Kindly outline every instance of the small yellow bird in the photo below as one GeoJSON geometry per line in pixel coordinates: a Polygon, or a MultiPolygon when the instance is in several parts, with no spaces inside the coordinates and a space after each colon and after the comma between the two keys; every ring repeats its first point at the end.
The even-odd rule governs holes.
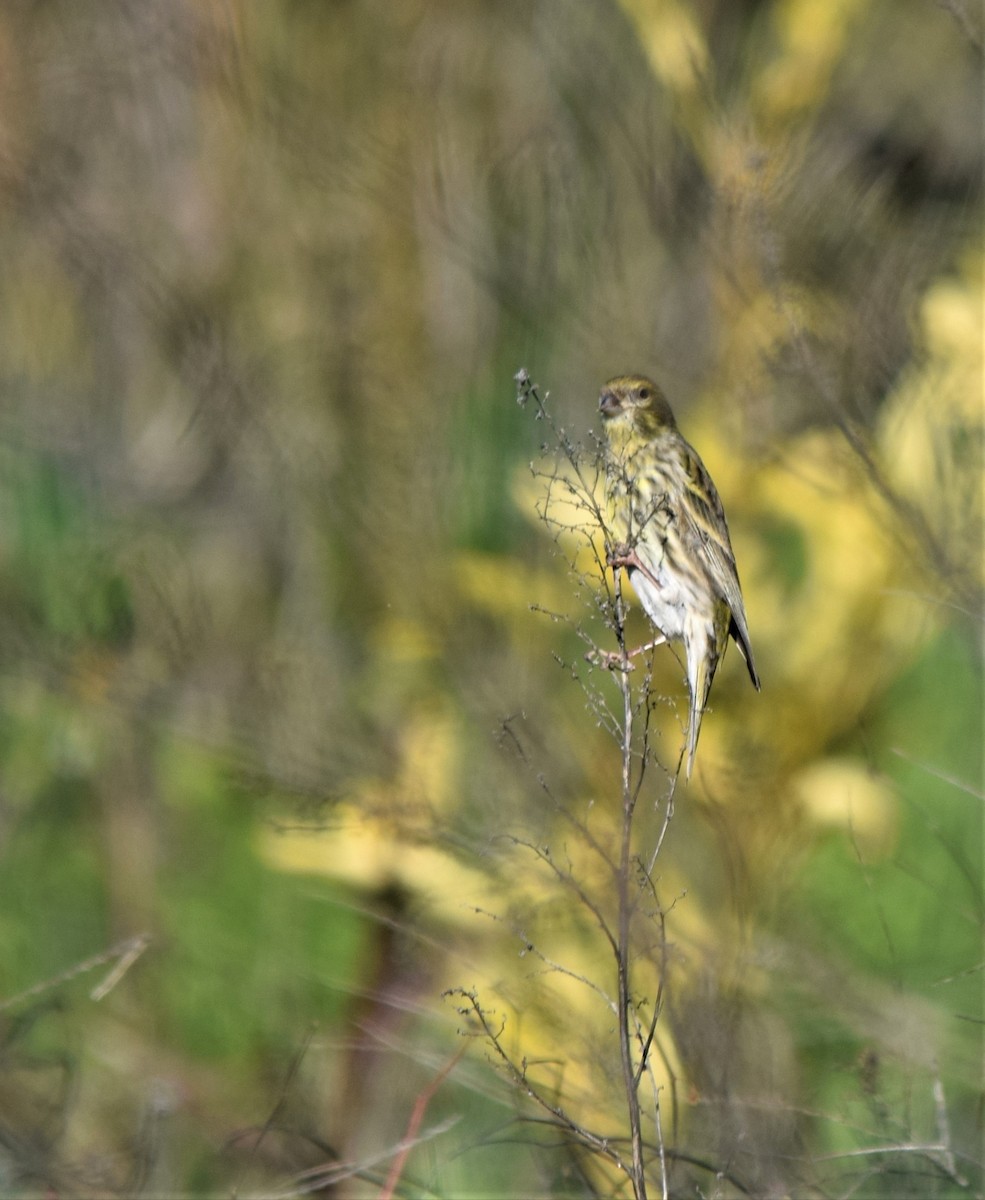
{"type": "Polygon", "coordinates": [[[687,741],[687,777],[691,775],[700,726],[714,677],[730,635],[743,654],[753,685],[760,691],[734,555],[721,500],[698,454],[681,435],[666,397],[656,384],[643,376],[620,376],[609,381],[601,391],[599,403],[607,441],[606,486],[613,542],[608,562],[615,567],[624,567],[642,604],[661,636],[653,645],[666,641],[683,641],[690,701],[687,741]]]}

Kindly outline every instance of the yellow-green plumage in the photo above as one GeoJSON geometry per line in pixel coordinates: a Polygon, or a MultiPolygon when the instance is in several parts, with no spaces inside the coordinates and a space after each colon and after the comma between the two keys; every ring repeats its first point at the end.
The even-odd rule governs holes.
{"type": "Polygon", "coordinates": [[[687,741],[687,775],[691,774],[701,721],[717,668],[730,635],[743,653],[753,685],[759,690],[737,570],[721,500],[698,454],[681,435],[667,400],[656,384],[642,376],[621,376],[604,385],[599,402],[607,439],[607,494],[616,560],[627,568],[635,590],[654,625],[666,639],[684,644],[690,701],[687,741]]]}

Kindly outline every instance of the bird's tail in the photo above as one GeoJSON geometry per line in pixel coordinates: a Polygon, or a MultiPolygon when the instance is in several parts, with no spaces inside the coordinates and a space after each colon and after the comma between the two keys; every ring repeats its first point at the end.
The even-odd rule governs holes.
{"type": "Polygon", "coordinates": [[[686,637],[687,674],[690,697],[690,706],[686,742],[686,776],[690,780],[702,720],[713,680],[719,663],[727,634],[727,620],[716,619],[714,623],[706,621],[694,621],[686,637]]]}
{"type": "MultiPolygon", "coordinates": [[[[702,694],[702,682],[698,681],[690,686],[690,708],[686,744],[687,761],[686,766],[686,776],[690,780],[704,708],[704,703],[699,698],[702,694]]],[[[699,669],[703,675],[707,673],[703,663],[699,669]]],[[[703,693],[707,697],[707,687],[703,693]]]]}

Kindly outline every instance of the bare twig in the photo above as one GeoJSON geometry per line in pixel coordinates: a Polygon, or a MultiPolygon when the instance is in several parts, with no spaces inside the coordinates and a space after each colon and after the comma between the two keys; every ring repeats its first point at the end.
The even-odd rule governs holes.
{"type": "Polygon", "coordinates": [[[675,1155],[665,1144],[659,1104],[660,1088],[653,1076],[652,1056],[655,1046],[665,1066],[668,1062],[656,1039],[663,1003],[666,942],[663,912],[651,877],[673,815],[676,775],[668,773],[668,790],[654,803],[658,821],[656,844],[643,855],[636,851],[636,815],[654,758],[651,742],[653,732],[652,653],[644,670],[630,673],[631,659],[654,647],[628,652],[622,564],[601,507],[602,481],[609,464],[597,439],[587,451],[554,421],[545,401],[525,370],[516,374],[517,397],[548,429],[552,440],[541,447],[552,465],[531,467],[545,489],[537,511],[583,594],[591,620],[588,628],[573,624],[565,615],[534,605],[552,621],[570,624],[589,651],[588,662],[612,668],[593,678],[556,654],[556,661],[580,684],[601,727],[613,737],[619,749],[619,819],[610,844],[565,802],[531,761],[510,718],[503,721],[499,739],[512,748],[558,816],[605,871],[613,886],[600,892],[578,876],[574,866],[537,841],[504,834],[513,845],[525,847],[590,916],[615,969],[615,991],[539,948],[521,921],[507,922],[528,952],[549,972],[556,972],[587,987],[616,1018],[624,1126],[616,1135],[602,1133],[579,1120],[563,1100],[530,1076],[532,1064],[511,1054],[504,1041],[505,1020],[496,1019],[473,989],[456,988],[445,994],[458,1001],[458,1012],[470,1022],[464,1033],[482,1038],[514,1084],[548,1115],[546,1119],[577,1146],[610,1164],[626,1178],[635,1200],[647,1200],[648,1162],[659,1163],[659,1189],[665,1200],[669,1193],[668,1163],[675,1155]],[[653,1085],[655,1145],[644,1137],[640,1089],[645,1076],[653,1085]],[[655,966],[659,976],[651,1010],[638,992],[638,962],[655,966]],[[602,648],[593,629],[601,621],[615,649],[602,648]]]}
{"type": "MultiPolygon", "coordinates": [[[[502,1046],[503,1025],[494,1028],[488,1012],[483,1009],[476,993],[470,989],[456,988],[444,992],[445,996],[463,1001],[457,1009],[460,1015],[477,1023],[481,1034],[516,1085],[531,1099],[549,1113],[560,1127],[571,1133],[582,1144],[609,1161],[629,1177],[630,1171],[618,1149],[619,1139],[597,1134],[577,1121],[561,1106],[549,1100],[537,1086],[529,1079],[526,1060],[519,1064],[514,1061],[502,1046]]],[[[473,1031],[461,1030],[474,1036],[473,1031]]]]}
{"type": "MultiPolygon", "coordinates": [[[[643,1144],[639,1102],[639,1072],[633,1061],[631,1015],[632,1000],[630,988],[631,924],[636,905],[635,896],[630,895],[633,818],[639,791],[633,777],[633,700],[631,684],[627,673],[621,672],[618,677],[623,703],[623,719],[621,753],[622,827],[618,883],[619,913],[616,959],[618,986],[618,1023],[620,1052],[632,1147],[632,1183],[636,1200],[646,1200],[647,1191],[643,1155],[643,1144]]],[[[617,571],[615,583],[617,613],[622,614],[621,577],[617,571]]],[[[625,646],[622,635],[623,624],[620,618],[617,628],[621,651],[625,654],[625,646]]],[[[640,783],[646,766],[644,760],[640,767],[640,783]]]]}

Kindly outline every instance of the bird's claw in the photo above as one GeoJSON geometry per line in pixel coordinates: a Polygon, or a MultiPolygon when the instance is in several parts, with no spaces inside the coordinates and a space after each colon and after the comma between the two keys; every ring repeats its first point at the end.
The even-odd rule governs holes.
{"type": "Polygon", "coordinates": [[[602,650],[597,648],[586,653],[584,657],[591,665],[611,671],[621,670],[627,673],[635,668],[630,656],[624,652],[620,651],[615,652],[602,650]]]}
{"type": "Polygon", "coordinates": [[[608,547],[606,555],[606,565],[612,569],[637,567],[640,563],[636,552],[627,544],[624,543],[608,547]]]}
{"type": "Polygon", "coordinates": [[[621,544],[609,548],[606,555],[606,565],[614,570],[621,568],[638,571],[657,589],[661,588],[660,582],[653,573],[641,560],[636,550],[626,544],[621,544]]]}

